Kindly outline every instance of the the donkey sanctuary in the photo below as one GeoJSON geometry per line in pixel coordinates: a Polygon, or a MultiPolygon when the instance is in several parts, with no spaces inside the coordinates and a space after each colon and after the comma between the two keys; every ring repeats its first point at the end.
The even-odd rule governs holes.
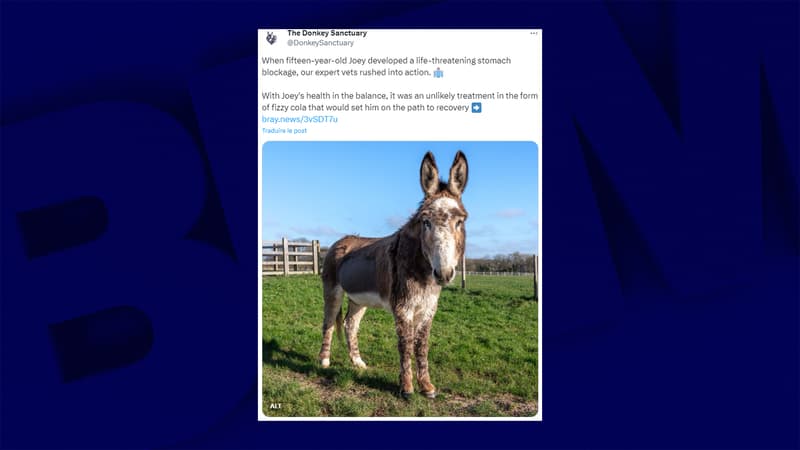
{"type": "Polygon", "coordinates": [[[392,313],[395,321],[400,359],[400,393],[407,400],[413,392],[412,375],[412,351],[416,358],[417,376],[420,392],[428,398],[436,398],[436,387],[431,383],[428,367],[428,344],[432,321],[437,309],[441,288],[455,278],[456,268],[464,253],[466,236],[465,225],[467,213],[460,199],[468,181],[468,164],[464,154],[458,150],[450,170],[448,183],[440,181],[438,168],[430,151],[424,156],[420,169],[420,181],[424,197],[417,210],[407,223],[392,235],[381,238],[367,238],[355,236],[345,236],[330,247],[323,264],[324,316],[320,357],[321,366],[325,368],[330,366],[330,351],[333,332],[341,329],[343,293],[348,293],[349,303],[344,328],[351,361],[358,369],[367,367],[359,353],[357,336],[360,322],[368,307],[382,308],[392,313]]]}

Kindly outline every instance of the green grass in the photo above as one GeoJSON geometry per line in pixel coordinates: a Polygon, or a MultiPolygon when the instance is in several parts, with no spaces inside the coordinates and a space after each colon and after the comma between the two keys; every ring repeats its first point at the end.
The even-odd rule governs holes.
{"type": "Polygon", "coordinates": [[[270,277],[264,281],[263,312],[263,412],[268,416],[533,416],[537,411],[538,388],[537,371],[538,359],[537,304],[533,298],[532,278],[522,277],[470,276],[466,293],[456,286],[443,289],[431,332],[429,357],[431,378],[440,393],[436,399],[430,400],[418,394],[406,401],[398,396],[399,358],[392,315],[384,310],[369,309],[362,321],[359,336],[360,352],[368,367],[365,371],[352,367],[344,342],[334,338],[330,367],[322,370],[317,361],[321,340],[322,306],[322,288],[320,278],[311,274],[286,277],[270,277]],[[269,408],[279,402],[280,409],[269,408]]]}

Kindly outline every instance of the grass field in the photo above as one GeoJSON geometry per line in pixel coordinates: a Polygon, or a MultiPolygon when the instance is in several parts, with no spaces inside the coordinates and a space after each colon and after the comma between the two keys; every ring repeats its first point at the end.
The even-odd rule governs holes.
{"type": "Polygon", "coordinates": [[[532,278],[474,276],[468,277],[468,290],[463,292],[457,279],[452,287],[443,288],[431,333],[429,358],[431,377],[440,394],[433,401],[416,393],[409,401],[398,397],[399,357],[392,315],[384,310],[369,309],[362,321],[359,336],[360,354],[369,367],[362,371],[352,366],[344,343],[334,338],[330,368],[321,369],[317,361],[321,338],[322,308],[322,288],[320,278],[312,274],[285,277],[270,277],[263,283],[263,399],[262,408],[266,416],[532,416],[536,414],[538,394],[538,309],[533,297],[532,278]]]}

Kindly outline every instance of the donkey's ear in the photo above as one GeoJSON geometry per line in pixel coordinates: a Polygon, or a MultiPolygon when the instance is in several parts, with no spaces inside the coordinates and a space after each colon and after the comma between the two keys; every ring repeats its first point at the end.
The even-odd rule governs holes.
{"type": "Polygon", "coordinates": [[[432,152],[427,152],[422,162],[420,169],[420,181],[422,189],[426,196],[431,196],[437,193],[439,186],[439,172],[434,158],[432,152]]]}
{"type": "Polygon", "coordinates": [[[450,170],[450,173],[448,183],[448,190],[453,194],[459,196],[462,194],[467,184],[468,178],[468,165],[466,157],[463,152],[459,150],[456,155],[450,170]]]}

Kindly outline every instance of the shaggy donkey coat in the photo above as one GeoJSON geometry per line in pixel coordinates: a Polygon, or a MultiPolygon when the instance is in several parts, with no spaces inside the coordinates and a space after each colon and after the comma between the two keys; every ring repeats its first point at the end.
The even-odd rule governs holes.
{"type": "Polygon", "coordinates": [[[436,397],[436,387],[431,383],[428,368],[428,339],[442,286],[453,280],[457,264],[463,257],[466,237],[465,224],[467,213],[460,199],[469,178],[466,156],[459,150],[452,164],[448,183],[442,182],[433,155],[429,152],[424,156],[420,169],[420,183],[425,196],[414,215],[394,234],[381,238],[366,238],[355,236],[345,236],[330,247],[323,264],[324,317],[322,333],[322,345],[319,357],[322,367],[330,366],[330,349],[334,328],[340,329],[342,324],[342,301],[344,292],[348,294],[349,302],[344,328],[351,361],[356,367],[367,368],[358,351],[357,335],[360,322],[368,307],[382,308],[392,313],[395,321],[400,359],[400,393],[406,399],[413,393],[412,374],[412,353],[416,359],[417,376],[420,392],[430,398],[436,397]]]}

